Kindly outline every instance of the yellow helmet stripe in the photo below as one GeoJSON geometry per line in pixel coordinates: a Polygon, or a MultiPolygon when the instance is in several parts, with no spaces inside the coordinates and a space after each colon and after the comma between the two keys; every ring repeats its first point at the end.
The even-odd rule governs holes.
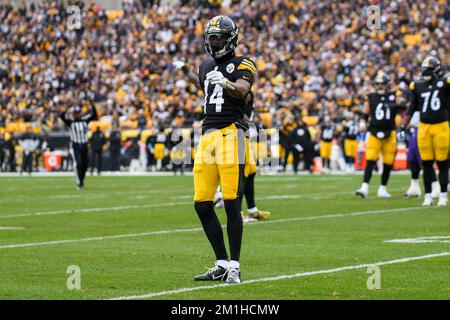
{"type": "Polygon", "coordinates": [[[212,23],[212,27],[216,27],[217,26],[218,18],[219,17],[214,17],[212,23]]]}

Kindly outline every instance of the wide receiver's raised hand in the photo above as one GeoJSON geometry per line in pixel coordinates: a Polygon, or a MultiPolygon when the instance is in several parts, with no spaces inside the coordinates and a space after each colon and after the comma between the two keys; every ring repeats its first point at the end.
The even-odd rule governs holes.
{"type": "Polygon", "coordinates": [[[206,80],[209,80],[213,85],[217,84],[221,86],[223,88],[227,88],[228,84],[228,81],[223,75],[220,71],[213,70],[213,71],[208,72],[206,76],[206,80]]]}

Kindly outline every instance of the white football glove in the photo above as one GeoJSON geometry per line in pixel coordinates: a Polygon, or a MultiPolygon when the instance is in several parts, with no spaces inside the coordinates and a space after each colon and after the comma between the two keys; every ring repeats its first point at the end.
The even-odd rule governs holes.
{"type": "Polygon", "coordinates": [[[185,63],[179,60],[175,60],[171,63],[175,66],[176,70],[180,70],[184,65],[185,67],[185,63]]]}
{"type": "Polygon", "coordinates": [[[300,144],[295,144],[294,146],[297,151],[299,152],[303,152],[303,150],[304,150],[300,144]]]}
{"type": "Polygon", "coordinates": [[[217,84],[221,86],[223,88],[227,87],[227,80],[220,71],[213,70],[213,71],[208,72],[206,76],[206,80],[209,80],[213,85],[217,84]]]}

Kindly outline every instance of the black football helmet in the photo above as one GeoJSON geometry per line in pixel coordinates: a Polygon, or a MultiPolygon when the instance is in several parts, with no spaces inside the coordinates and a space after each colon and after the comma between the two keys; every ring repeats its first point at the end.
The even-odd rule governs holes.
{"type": "Polygon", "coordinates": [[[237,45],[238,35],[238,29],[236,25],[232,19],[226,16],[216,16],[210,20],[203,35],[205,50],[211,57],[215,59],[220,58],[232,52],[236,49],[237,45]]]}
{"type": "Polygon", "coordinates": [[[421,75],[424,80],[429,81],[433,79],[435,79],[442,76],[442,69],[440,61],[435,57],[431,56],[427,56],[423,61],[421,64],[421,75]]]}

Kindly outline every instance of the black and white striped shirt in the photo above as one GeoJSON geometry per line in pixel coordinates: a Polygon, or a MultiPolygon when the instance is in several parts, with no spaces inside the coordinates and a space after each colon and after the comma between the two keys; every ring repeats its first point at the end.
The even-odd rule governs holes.
{"type": "Polygon", "coordinates": [[[65,112],[61,113],[60,117],[63,121],[69,128],[70,139],[72,143],[83,144],[88,143],[88,124],[90,121],[97,120],[98,116],[95,107],[91,108],[93,110],[91,114],[83,115],[80,119],[74,120],[76,119],[68,119],[65,112]]]}

